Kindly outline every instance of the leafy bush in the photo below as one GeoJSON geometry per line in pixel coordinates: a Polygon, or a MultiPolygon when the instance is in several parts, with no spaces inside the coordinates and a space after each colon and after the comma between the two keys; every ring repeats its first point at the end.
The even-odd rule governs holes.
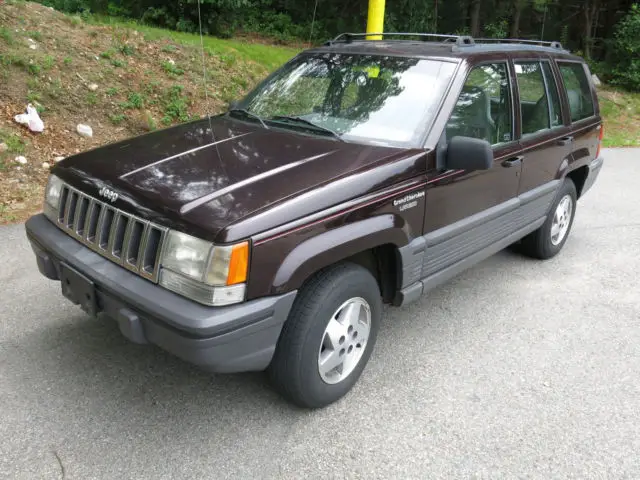
{"type": "Polygon", "coordinates": [[[614,84],[622,86],[631,90],[640,91],[640,4],[633,4],[629,12],[617,25],[614,37],[611,43],[611,53],[609,62],[611,66],[610,77],[610,82],[614,84]]]}

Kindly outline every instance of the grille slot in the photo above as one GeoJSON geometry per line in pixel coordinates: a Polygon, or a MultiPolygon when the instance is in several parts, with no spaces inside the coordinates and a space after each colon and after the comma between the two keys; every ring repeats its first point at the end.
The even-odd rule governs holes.
{"type": "Polygon", "coordinates": [[[142,250],[140,269],[141,274],[147,276],[152,275],[157,269],[157,265],[159,260],[160,248],[164,235],[164,231],[154,226],[150,225],[148,229],[144,244],[144,248],[142,250]]]}
{"type": "Polygon", "coordinates": [[[75,234],[81,237],[84,235],[86,223],[87,213],[90,203],[89,197],[83,195],[80,199],[76,208],[75,227],[75,234]]]}
{"type": "Polygon", "coordinates": [[[88,218],[88,229],[86,239],[90,244],[95,244],[96,238],[96,234],[99,220],[102,209],[102,205],[94,200],[92,202],[90,212],[88,218]]]}
{"type": "Polygon", "coordinates": [[[122,252],[125,236],[126,231],[129,221],[129,216],[119,213],[114,224],[113,229],[113,238],[111,248],[110,250],[112,255],[117,258],[122,258],[122,252]]]}
{"type": "Polygon", "coordinates": [[[66,211],[66,205],[69,194],[69,188],[65,186],[64,186],[62,190],[58,212],[58,222],[62,222],[64,218],[64,214],[66,211]]]}
{"type": "Polygon", "coordinates": [[[158,279],[160,254],[167,229],[124,212],[100,200],[90,197],[70,186],[65,184],[62,189],[58,212],[57,226],[96,252],[145,278],[157,283],[158,279]]]}
{"type": "Polygon", "coordinates": [[[130,224],[126,251],[125,256],[125,266],[130,267],[138,268],[138,262],[141,244],[145,228],[145,224],[142,222],[134,219],[130,224]]]}
{"type": "Polygon", "coordinates": [[[103,211],[101,217],[99,221],[98,232],[98,244],[99,248],[103,250],[107,250],[111,233],[111,229],[114,217],[115,211],[114,209],[107,207],[103,207],[103,211]]]}
{"type": "Polygon", "coordinates": [[[74,225],[76,209],[79,196],[77,192],[71,191],[66,208],[65,217],[64,221],[66,227],[72,229],[74,225]]]}

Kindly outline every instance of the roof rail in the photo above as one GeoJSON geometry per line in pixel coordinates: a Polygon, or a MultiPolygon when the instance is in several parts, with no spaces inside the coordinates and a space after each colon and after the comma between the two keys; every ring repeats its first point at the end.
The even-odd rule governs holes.
{"type": "Polygon", "coordinates": [[[388,33],[344,33],[340,34],[332,40],[325,43],[328,47],[334,43],[350,43],[356,40],[365,40],[369,37],[376,36],[382,39],[385,37],[417,37],[423,41],[439,41],[450,43],[454,43],[459,46],[470,45],[474,45],[474,40],[471,36],[455,35],[450,35],[427,33],[386,32],[388,33]]]}
{"type": "Polygon", "coordinates": [[[407,38],[416,37],[423,41],[439,41],[445,43],[452,43],[459,47],[472,46],[478,44],[498,43],[513,44],[519,44],[545,46],[560,50],[565,50],[561,43],[557,41],[546,41],[523,39],[474,38],[466,35],[450,35],[430,33],[390,32],[385,33],[344,33],[340,34],[333,39],[325,43],[326,46],[330,46],[335,43],[350,43],[354,41],[366,40],[370,37],[379,37],[376,39],[382,39],[389,37],[400,40],[402,36],[407,38]]]}
{"type": "Polygon", "coordinates": [[[564,49],[561,43],[557,41],[545,41],[522,39],[507,39],[485,38],[475,38],[474,41],[481,44],[484,43],[507,43],[524,44],[533,45],[546,46],[557,49],[564,50],[564,49]]]}

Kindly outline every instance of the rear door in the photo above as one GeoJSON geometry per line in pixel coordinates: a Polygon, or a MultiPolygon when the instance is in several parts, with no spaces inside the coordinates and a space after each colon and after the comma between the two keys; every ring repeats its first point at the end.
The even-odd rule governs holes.
{"type": "Polygon", "coordinates": [[[589,79],[590,75],[587,65],[580,61],[557,61],[558,69],[569,116],[571,135],[573,139],[571,153],[571,163],[575,163],[574,167],[586,165],[590,160],[594,159],[598,148],[601,124],[595,89],[589,79]]]}
{"type": "Polygon", "coordinates": [[[518,194],[522,197],[525,203],[529,197],[528,192],[544,192],[557,186],[561,166],[571,154],[573,140],[570,126],[562,112],[557,75],[549,58],[514,59],[513,64],[518,87],[518,105],[521,153],[523,165],[518,194]]]}

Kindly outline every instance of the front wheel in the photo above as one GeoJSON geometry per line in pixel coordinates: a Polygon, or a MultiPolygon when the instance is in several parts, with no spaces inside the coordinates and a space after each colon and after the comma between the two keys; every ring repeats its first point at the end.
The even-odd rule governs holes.
{"type": "Polygon", "coordinates": [[[269,374],[276,389],[287,398],[300,406],[312,408],[322,407],[334,402],[346,394],[358,380],[367,363],[376,340],[380,321],[382,305],[378,284],[369,271],[357,264],[345,263],[330,267],[320,272],[305,284],[300,291],[279,339],[273,359],[269,368],[269,374]]]}
{"type": "Polygon", "coordinates": [[[520,250],[525,254],[532,257],[542,259],[548,259],[556,255],[563,247],[569,235],[575,215],[577,200],[577,195],[575,185],[571,179],[566,178],[563,183],[550,210],[550,212],[544,224],[537,230],[522,239],[520,250]]]}

